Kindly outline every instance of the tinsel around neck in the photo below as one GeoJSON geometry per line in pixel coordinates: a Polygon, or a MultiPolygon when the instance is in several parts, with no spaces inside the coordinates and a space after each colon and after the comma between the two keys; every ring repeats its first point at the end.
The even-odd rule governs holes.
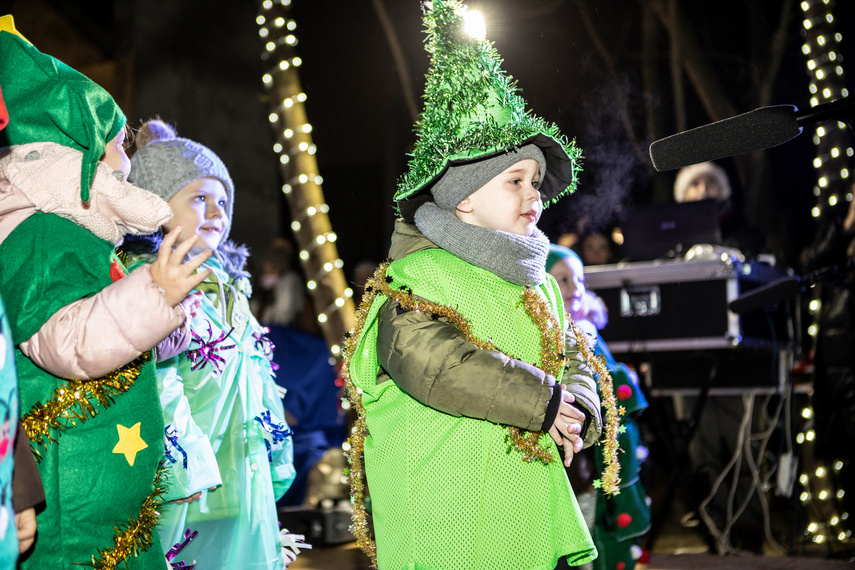
{"type": "Polygon", "coordinates": [[[526,110],[524,100],[518,93],[516,82],[501,69],[502,59],[490,41],[470,37],[464,30],[465,6],[457,0],[436,0],[425,4],[424,25],[427,36],[426,49],[431,59],[426,81],[424,111],[415,126],[417,138],[407,172],[401,177],[395,199],[401,214],[406,218],[425,200],[432,185],[450,165],[467,163],[499,154],[532,142],[543,150],[547,163],[547,173],[542,181],[541,193],[547,205],[566,193],[574,191],[580,166],[581,150],[559,133],[558,127],[526,110]]]}

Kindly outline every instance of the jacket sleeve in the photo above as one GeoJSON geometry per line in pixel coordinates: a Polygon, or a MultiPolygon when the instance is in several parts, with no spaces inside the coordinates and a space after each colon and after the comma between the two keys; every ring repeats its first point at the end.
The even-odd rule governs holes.
{"type": "Polygon", "coordinates": [[[585,412],[587,419],[583,433],[584,447],[588,447],[594,444],[599,437],[602,429],[602,414],[596,384],[588,366],[584,362],[582,354],[578,347],[578,343],[571,327],[568,326],[565,336],[565,367],[562,382],[570,393],[575,396],[575,406],[585,412]]]}
{"type": "Polygon", "coordinates": [[[544,429],[545,420],[551,425],[557,406],[549,403],[561,395],[554,378],[532,365],[511,358],[498,351],[481,349],[467,341],[464,334],[443,318],[435,320],[429,315],[414,311],[401,311],[391,299],[380,309],[377,348],[381,370],[377,382],[386,381],[391,377],[402,390],[423,404],[448,414],[475,418],[535,431],[544,429]],[[551,420],[547,415],[547,408],[553,408],[551,420]]]}
{"type": "MultiPolygon", "coordinates": [[[[296,477],[296,473],[293,463],[293,444],[291,434],[277,441],[275,437],[271,443],[270,467],[275,501],[279,500],[291,486],[296,477]]],[[[265,409],[270,410],[270,419],[273,424],[279,424],[286,432],[290,431],[285,415],[282,399],[271,372],[264,377],[263,386],[262,402],[265,409]]]]}
{"type": "Polygon", "coordinates": [[[163,500],[170,501],[188,497],[198,492],[222,484],[216,458],[209,439],[197,425],[192,415],[189,403],[184,392],[184,383],[179,370],[177,356],[158,365],[157,376],[160,399],[164,417],[165,451],[164,466],[167,472],[168,488],[163,500]]]}
{"type": "Polygon", "coordinates": [[[20,350],[40,367],[59,377],[74,379],[86,379],[100,377],[133,360],[165,339],[185,321],[185,314],[181,308],[169,306],[162,288],[154,282],[149,267],[145,265],[110,285],[91,297],[74,302],[57,311],[34,335],[19,345],[20,350]]]}
{"type": "Polygon", "coordinates": [[[190,302],[191,296],[178,305],[185,316],[184,322],[164,339],[155,346],[156,362],[161,362],[167,360],[184,352],[188,349],[192,339],[189,327],[188,309],[185,305],[190,302]]]}

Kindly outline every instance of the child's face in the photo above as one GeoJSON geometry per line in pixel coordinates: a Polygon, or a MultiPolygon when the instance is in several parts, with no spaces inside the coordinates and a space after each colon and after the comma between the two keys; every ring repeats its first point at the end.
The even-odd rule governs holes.
{"type": "Polygon", "coordinates": [[[538,189],[540,182],[539,164],[533,159],[525,159],[512,165],[458,204],[456,212],[457,217],[466,223],[490,229],[503,231],[523,236],[529,236],[535,228],[542,212],[543,207],[538,189]]]}
{"type": "Polygon", "coordinates": [[[197,233],[202,239],[191,249],[191,254],[197,254],[207,249],[215,250],[221,241],[229,222],[227,214],[228,194],[222,182],[217,179],[205,177],[196,180],[186,185],[168,201],[174,217],[163,226],[167,232],[180,225],[183,229],[176,243],[180,243],[197,233]]]}
{"type": "Polygon", "coordinates": [[[104,154],[100,159],[114,170],[121,170],[124,174],[124,178],[126,181],[131,170],[131,162],[125,151],[125,141],[126,133],[122,128],[116,136],[105,144],[104,154]]]}
{"type": "Polygon", "coordinates": [[[602,264],[606,264],[610,261],[611,253],[610,253],[608,240],[604,235],[598,234],[590,234],[582,244],[582,256],[586,264],[591,265],[602,264]]]}
{"type": "Polygon", "coordinates": [[[556,279],[564,301],[565,309],[573,319],[578,319],[582,317],[582,301],[586,291],[583,268],[579,260],[574,257],[566,257],[553,264],[548,272],[556,279]]]}

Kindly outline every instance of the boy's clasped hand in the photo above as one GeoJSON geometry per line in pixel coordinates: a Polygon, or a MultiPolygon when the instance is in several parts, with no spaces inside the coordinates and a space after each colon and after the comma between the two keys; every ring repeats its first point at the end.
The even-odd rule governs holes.
{"type": "Polygon", "coordinates": [[[570,467],[574,454],[581,451],[583,447],[583,440],[581,436],[582,428],[586,416],[572,404],[576,401],[574,395],[566,390],[566,386],[562,385],[562,397],[558,412],[552,426],[548,432],[558,446],[564,448],[564,466],[570,467]]]}

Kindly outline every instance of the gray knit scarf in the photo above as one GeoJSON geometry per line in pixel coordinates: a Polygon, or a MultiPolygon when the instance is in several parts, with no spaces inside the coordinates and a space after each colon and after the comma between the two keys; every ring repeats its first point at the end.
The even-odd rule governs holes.
{"type": "Polygon", "coordinates": [[[505,280],[518,285],[541,285],[545,280],[545,266],[549,248],[549,239],[537,227],[530,236],[521,236],[511,233],[480,227],[461,221],[451,212],[442,209],[432,202],[428,202],[420,207],[415,215],[415,223],[418,229],[431,241],[443,249],[478,267],[489,271],[505,280]]]}

